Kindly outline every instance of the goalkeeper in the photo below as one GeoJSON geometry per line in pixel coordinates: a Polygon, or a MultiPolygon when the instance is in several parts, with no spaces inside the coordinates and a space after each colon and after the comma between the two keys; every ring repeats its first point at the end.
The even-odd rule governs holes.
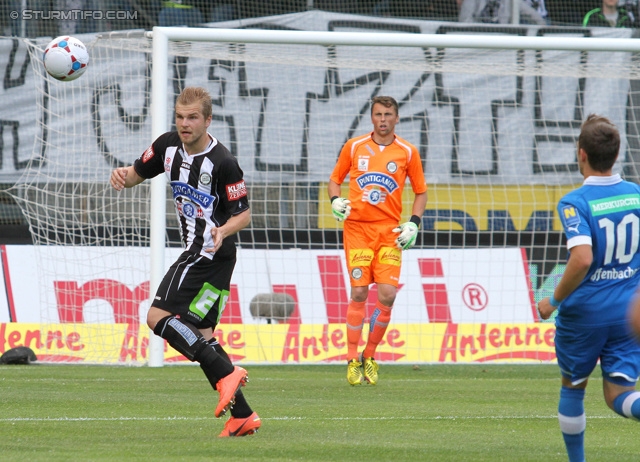
{"type": "Polygon", "coordinates": [[[374,386],[378,380],[378,366],[374,358],[375,352],[387,329],[396,295],[401,269],[402,251],[411,248],[415,243],[427,199],[427,189],[420,157],[415,147],[395,134],[395,127],[399,120],[398,105],[395,99],[384,95],[373,98],[371,108],[372,132],[349,140],[344,145],[329,180],[328,189],[333,214],[338,221],[344,221],[343,242],[350,279],[351,295],[347,310],[346,325],[348,352],[347,380],[352,385],[358,385],[366,381],[374,386]],[[360,357],[357,350],[362,333],[370,284],[377,283],[377,298],[374,311],[370,317],[368,340],[360,357]],[[401,224],[403,190],[408,177],[415,195],[409,221],[401,224]],[[341,185],[348,174],[350,178],[348,197],[342,197],[341,185]]]}

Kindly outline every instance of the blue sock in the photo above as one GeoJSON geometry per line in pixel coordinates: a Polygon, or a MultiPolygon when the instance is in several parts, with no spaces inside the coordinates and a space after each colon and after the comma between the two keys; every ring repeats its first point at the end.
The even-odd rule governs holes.
{"type": "Polygon", "coordinates": [[[613,404],[615,412],[624,417],[640,420],[640,392],[636,391],[630,391],[619,394],[614,400],[613,404]]]}
{"type": "Polygon", "coordinates": [[[584,435],[586,427],[586,416],[584,410],[584,403],[585,389],[574,389],[562,386],[560,393],[560,398],[558,408],[558,417],[563,437],[570,462],[585,462],[584,443],[584,435]]]}

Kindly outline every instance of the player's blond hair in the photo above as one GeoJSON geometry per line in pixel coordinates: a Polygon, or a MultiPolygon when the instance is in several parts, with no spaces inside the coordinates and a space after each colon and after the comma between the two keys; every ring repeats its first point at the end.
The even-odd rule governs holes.
{"type": "Polygon", "coordinates": [[[212,114],[212,102],[211,97],[208,91],[201,87],[186,87],[180,94],[176,100],[176,106],[180,105],[183,106],[191,105],[196,103],[200,103],[203,116],[207,120],[212,114]]]}

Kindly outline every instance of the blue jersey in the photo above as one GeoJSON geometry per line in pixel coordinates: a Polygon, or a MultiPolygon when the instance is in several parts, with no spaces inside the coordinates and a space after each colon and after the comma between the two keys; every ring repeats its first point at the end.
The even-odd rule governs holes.
{"type": "Polygon", "coordinates": [[[617,175],[602,177],[588,177],[581,187],[565,195],[560,201],[557,209],[566,235],[569,252],[572,247],[585,244],[592,246],[593,261],[585,278],[580,284],[560,305],[556,322],[563,325],[586,326],[610,326],[626,322],[627,309],[640,280],[640,255],[639,250],[640,228],[640,186],[623,180],[617,175]]]}

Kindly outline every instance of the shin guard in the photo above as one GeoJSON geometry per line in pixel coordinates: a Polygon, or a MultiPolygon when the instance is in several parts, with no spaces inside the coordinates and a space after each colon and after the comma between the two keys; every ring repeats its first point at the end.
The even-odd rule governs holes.
{"type": "Polygon", "coordinates": [[[184,322],[173,314],[162,319],[155,325],[154,333],[163,338],[176,350],[182,354],[191,361],[197,361],[200,354],[204,349],[208,347],[208,344],[199,330],[194,326],[189,323],[184,322]]]}

